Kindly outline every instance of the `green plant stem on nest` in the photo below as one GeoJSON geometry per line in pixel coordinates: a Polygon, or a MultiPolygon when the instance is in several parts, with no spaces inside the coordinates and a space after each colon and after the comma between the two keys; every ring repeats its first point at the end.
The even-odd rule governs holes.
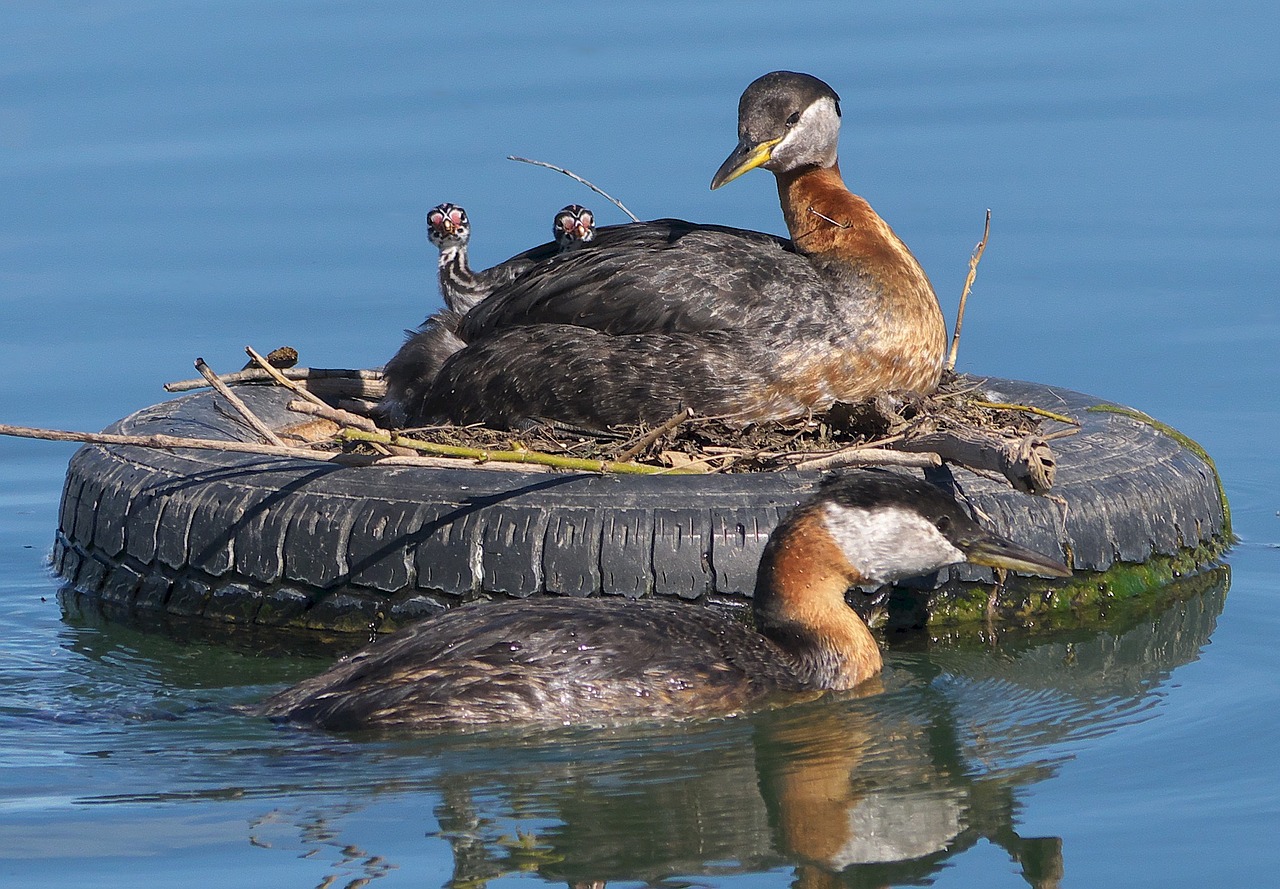
{"type": "Polygon", "coordinates": [[[502,450],[490,450],[429,442],[383,431],[371,432],[345,427],[337,436],[344,441],[358,441],[403,447],[438,456],[473,459],[479,462],[500,462],[533,464],[586,472],[653,475],[660,474],[702,474],[702,470],[681,468],[667,468],[641,464],[562,456],[520,449],[502,450]]]}

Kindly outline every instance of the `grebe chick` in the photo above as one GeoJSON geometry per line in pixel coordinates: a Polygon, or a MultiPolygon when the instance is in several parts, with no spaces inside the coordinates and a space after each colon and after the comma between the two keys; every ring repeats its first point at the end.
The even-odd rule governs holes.
{"type": "Polygon", "coordinates": [[[576,204],[570,204],[558,211],[553,221],[553,239],[562,252],[593,240],[596,230],[594,214],[590,209],[576,204]]]}
{"type": "Polygon", "coordinates": [[[923,481],[882,470],[850,473],[789,513],[763,548],[753,603],[756,630],[708,607],[657,600],[555,598],[464,605],[383,638],[325,672],[271,697],[256,711],[262,715],[341,730],[368,727],[426,727],[513,722],[594,724],[641,718],[675,719],[733,714],[764,705],[780,695],[849,689],[880,672],[882,656],[869,628],[845,602],[845,592],[856,584],[881,584],[964,561],[1056,576],[1069,575],[1067,567],[982,529],[945,492],[923,481]]]}
{"type": "MultiPolygon", "coordinates": [[[[446,201],[427,212],[426,221],[429,241],[439,249],[438,272],[440,290],[447,309],[458,314],[459,318],[499,287],[509,283],[533,265],[532,259],[505,262],[486,270],[475,271],[470,268],[467,254],[471,231],[469,219],[464,208],[446,201]]],[[[553,220],[553,240],[557,253],[592,239],[595,231],[594,216],[591,210],[572,203],[558,211],[553,220]]]]}
{"type": "Polygon", "coordinates": [[[406,342],[383,370],[389,391],[374,413],[381,422],[398,428],[414,424],[405,403],[420,399],[421,382],[433,380],[446,360],[467,344],[459,337],[459,329],[466,313],[486,298],[497,288],[513,281],[536,263],[592,240],[595,234],[595,219],[592,210],[573,203],[558,211],[553,218],[553,244],[540,246],[489,269],[474,272],[469,266],[467,252],[471,232],[469,220],[463,208],[451,203],[443,203],[429,211],[426,218],[429,240],[439,248],[439,286],[446,307],[427,318],[418,329],[406,331],[406,342]]]}
{"type": "Polygon", "coordinates": [[[864,200],[846,189],[838,169],[839,98],[827,84],[809,75],[778,71],[755,80],[739,103],[739,144],[711,181],[717,188],[756,166],[774,172],[791,241],[757,232],[670,220],[601,228],[592,242],[529,269],[469,313],[458,330],[463,346],[433,375],[408,381],[388,379],[388,394],[415,424],[447,421],[516,427],[529,418],[554,419],[585,428],[665,420],[682,408],[739,423],[789,419],[889,390],[932,392],[940,377],[946,343],[943,315],[927,276],[906,246],[864,200]]]}

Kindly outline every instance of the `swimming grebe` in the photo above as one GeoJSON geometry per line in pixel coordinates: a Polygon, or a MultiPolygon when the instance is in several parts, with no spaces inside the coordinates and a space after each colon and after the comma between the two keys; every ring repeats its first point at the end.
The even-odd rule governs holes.
{"type": "Polygon", "coordinates": [[[940,378],[946,337],[942,312],[926,275],[909,250],[864,200],[850,193],[841,180],[836,153],[840,116],[838,95],[826,84],[809,75],[778,71],[755,80],[739,103],[739,144],[711,181],[714,189],[757,166],[774,172],[791,241],[756,232],[670,220],[601,228],[592,243],[532,267],[467,314],[459,330],[460,347],[436,374],[387,373],[388,398],[413,425],[446,421],[516,427],[531,418],[550,418],[585,427],[664,421],[682,408],[740,423],[791,418],[887,390],[932,391],[940,378]]]}
{"type": "MultiPolygon", "coordinates": [[[[438,269],[440,290],[447,309],[463,315],[498,288],[509,283],[533,265],[535,261],[526,254],[488,269],[478,271],[470,269],[467,253],[471,230],[465,209],[452,203],[443,203],[428,211],[426,218],[429,241],[439,249],[438,269]]],[[[571,204],[558,211],[553,219],[553,241],[557,254],[594,238],[595,224],[593,212],[577,204],[571,204]]],[[[549,253],[544,246],[538,251],[539,256],[549,253]]]]}
{"type": "Polygon", "coordinates": [[[322,674],[271,697],[257,711],[263,715],[340,730],[380,726],[422,727],[509,722],[592,724],[638,718],[672,719],[731,714],[762,705],[774,695],[850,689],[881,671],[881,653],[869,629],[845,601],[846,590],[857,584],[881,584],[964,561],[1054,576],[1069,575],[1067,567],[980,528],[949,496],[927,482],[885,471],[866,470],[849,474],[792,511],[778,526],[763,549],[753,602],[756,629],[704,606],[664,601],[598,597],[467,604],[385,637],[322,674]]]}

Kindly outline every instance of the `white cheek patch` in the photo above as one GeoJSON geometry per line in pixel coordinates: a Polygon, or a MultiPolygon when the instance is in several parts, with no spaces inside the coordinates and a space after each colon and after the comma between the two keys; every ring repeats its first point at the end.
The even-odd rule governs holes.
{"type": "Polygon", "coordinates": [[[840,121],[835,102],[828,97],[823,97],[805,109],[797,122],[773,151],[773,158],[793,162],[816,163],[823,166],[830,166],[836,159],[836,147],[840,126],[840,121]],[[827,153],[820,157],[800,157],[801,152],[812,149],[817,146],[829,146],[827,153]]]}
{"type": "Polygon", "coordinates": [[[855,569],[869,582],[882,583],[929,573],[941,567],[965,561],[965,555],[948,541],[931,522],[913,510],[892,506],[871,509],[853,508],[827,503],[822,514],[825,527],[855,569]]]}

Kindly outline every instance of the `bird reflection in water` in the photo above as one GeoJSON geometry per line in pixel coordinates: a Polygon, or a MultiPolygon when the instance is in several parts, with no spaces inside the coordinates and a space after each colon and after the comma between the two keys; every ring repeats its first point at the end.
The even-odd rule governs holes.
{"type": "Polygon", "coordinates": [[[437,814],[443,835],[459,851],[450,887],[473,886],[512,872],[535,872],[546,880],[577,888],[638,881],[660,886],[675,875],[723,876],[793,867],[795,887],[912,885],[927,882],[983,841],[1006,851],[1029,887],[1058,887],[1066,867],[1059,837],[1023,837],[1018,829],[1021,790],[1054,775],[1072,738],[1096,737],[1153,714],[1149,701],[1173,668],[1196,659],[1225,603],[1227,574],[1220,570],[1183,581],[1162,593],[1163,612],[1143,622],[1061,640],[1025,640],[993,652],[945,650],[891,656],[882,691],[868,698],[867,687],[840,697],[721,723],[552,738],[523,765],[512,749],[531,747],[510,737],[459,741],[468,767],[441,778],[437,814]],[[475,770],[476,745],[492,744],[503,765],[475,770]],[[513,843],[512,821],[540,827],[513,843]],[[511,809],[493,805],[494,791],[513,800],[511,809]]]}

